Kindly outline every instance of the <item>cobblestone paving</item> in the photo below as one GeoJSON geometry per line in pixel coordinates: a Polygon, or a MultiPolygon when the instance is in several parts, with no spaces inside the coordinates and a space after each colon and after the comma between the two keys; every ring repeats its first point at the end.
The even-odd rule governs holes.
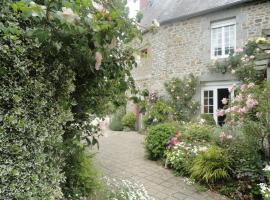
{"type": "Polygon", "coordinates": [[[150,196],[157,200],[225,200],[226,198],[211,192],[197,192],[192,186],[188,185],[184,182],[184,178],[180,177],[175,177],[170,170],[166,169],[162,166],[158,165],[156,162],[150,161],[145,158],[145,154],[143,146],[143,142],[144,136],[134,132],[117,132],[105,131],[104,137],[100,138],[100,148],[96,156],[96,164],[101,167],[105,175],[114,178],[133,180],[144,185],[150,196]]]}

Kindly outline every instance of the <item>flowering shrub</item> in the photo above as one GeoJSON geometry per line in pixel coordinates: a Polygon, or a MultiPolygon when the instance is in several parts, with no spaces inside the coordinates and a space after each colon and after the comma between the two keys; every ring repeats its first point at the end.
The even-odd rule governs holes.
{"type": "Polygon", "coordinates": [[[159,159],[164,157],[164,153],[166,149],[166,145],[168,140],[176,131],[174,126],[170,124],[158,124],[158,125],[150,127],[148,131],[145,139],[145,147],[147,152],[150,159],[155,159],[153,160],[159,159]]]}
{"type": "Polygon", "coordinates": [[[104,181],[104,186],[103,190],[101,190],[99,196],[98,194],[98,199],[103,200],[154,200],[153,198],[149,196],[143,184],[140,184],[135,181],[125,180],[113,179],[106,177],[105,177],[103,183],[104,181]]]}
{"type": "Polygon", "coordinates": [[[169,118],[173,110],[172,109],[170,106],[166,105],[166,103],[161,100],[159,100],[152,104],[150,104],[148,105],[147,112],[143,119],[145,127],[159,123],[163,123],[167,121],[168,121],[169,118]]]}
{"type": "Polygon", "coordinates": [[[179,174],[184,175],[188,175],[189,171],[189,169],[193,160],[198,153],[201,152],[207,151],[208,147],[206,146],[198,146],[191,143],[183,142],[181,142],[177,144],[170,150],[167,150],[165,154],[166,154],[167,161],[168,163],[167,164],[172,168],[179,174]]]}
{"type": "Polygon", "coordinates": [[[261,150],[264,150],[264,143],[269,134],[270,128],[269,123],[270,115],[269,110],[270,104],[269,100],[270,90],[270,82],[266,82],[261,85],[255,85],[254,83],[244,84],[240,86],[235,86],[235,85],[231,87],[230,92],[235,91],[236,95],[234,99],[228,105],[226,109],[223,109],[218,112],[220,116],[226,115],[226,125],[232,128],[239,126],[244,129],[245,134],[253,135],[253,137],[257,139],[261,146],[261,150]]]}
{"type": "Polygon", "coordinates": [[[217,71],[222,73],[231,72],[231,73],[236,75],[241,81],[246,82],[260,82],[264,80],[266,74],[266,70],[263,71],[263,73],[257,70],[256,69],[256,60],[260,60],[266,58],[267,60],[270,56],[270,52],[262,50],[259,45],[264,45],[269,44],[269,40],[268,42],[265,38],[256,38],[258,39],[250,40],[248,41],[243,49],[239,48],[235,50],[234,54],[230,55],[228,59],[222,60],[214,60],[214,67],[215,65],[217,71]]]}
{"type": "Polygon", "coordinates": [[[197,113],[199,104],[197,103],[199,102],[194,101],[193,98],[196,92],[196,89],[198,82],[197,78],[193,75],[192,74],[182,79],[175,78],[165,83],[165,87],[170,97],[170,104],[173,109],[173,115],[175,120],[180,121],[188,121],[197,113]]]}

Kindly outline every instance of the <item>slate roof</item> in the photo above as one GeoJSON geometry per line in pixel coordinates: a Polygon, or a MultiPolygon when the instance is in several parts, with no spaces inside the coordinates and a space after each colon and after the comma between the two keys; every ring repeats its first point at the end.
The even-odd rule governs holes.
{"type": "Polygon", "coordinates": [[[161,24],[174,20],[186,18],[203,14],[213,11],[226,8],[246,2],[250,1],[252,0],[148,0],[148,6],[143,10],[144,16],[140,24],[147,27],[152,23],[153,19],[157,19],[161,24]]]}

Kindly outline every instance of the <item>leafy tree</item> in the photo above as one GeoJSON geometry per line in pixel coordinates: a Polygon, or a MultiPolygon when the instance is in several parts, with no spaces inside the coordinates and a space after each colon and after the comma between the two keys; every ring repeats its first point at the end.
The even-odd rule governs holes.
{"type": "MultiPolygon", "coordinates": [[[[0,146],[1,160],[0,173],[1,177],[0,186],[0,199],[58,199],[63,197],[59,183],[64,183],[64,178],[70,184],[74,175],[63,172],[65,164],[78,167],[73,155],[77,152],[84,154],[84,146],[77,144],[84,138],[90,145],[97,144],[96,129],[92,132],[87,123],[96,116],[102,117],[109,102],[116,104],[123,102],[123,97],[118,102],[118,97],[123,95],[127,89],[134,90],[134,84],[130,71],[135,64],[132,48],[127,45],[138,33],[135,23],[128,18],[128,11],[123,0],[106,1],[76,0],[57,0],[15,1],[8,0],[0,2],[0,83],[1,87],[0,96],[0,146]]],[[[73,195],[75,191],[81,191],[80,195],[89,197],[90,193],[83,192],[91,189],[65,188],[69,185],[62,185],[65,189],[65,196],[73,195]]],[[[86,175],[80,179],[85,180],[86,175]]],[[[78,183],[79,188],[83,185],[78,183]]]]}

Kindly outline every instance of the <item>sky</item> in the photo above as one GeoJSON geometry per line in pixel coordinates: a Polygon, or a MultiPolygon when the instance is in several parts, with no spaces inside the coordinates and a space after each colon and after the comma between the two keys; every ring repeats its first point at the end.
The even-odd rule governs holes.
{"type": "Polygon", "coordinates": [[[136,15],[139,10],[139,0],[128,0],[127,2],[127,6],[128,6],[130,10],[130,15],[128,15],[132,18],[136,17],[136,15]]]}

